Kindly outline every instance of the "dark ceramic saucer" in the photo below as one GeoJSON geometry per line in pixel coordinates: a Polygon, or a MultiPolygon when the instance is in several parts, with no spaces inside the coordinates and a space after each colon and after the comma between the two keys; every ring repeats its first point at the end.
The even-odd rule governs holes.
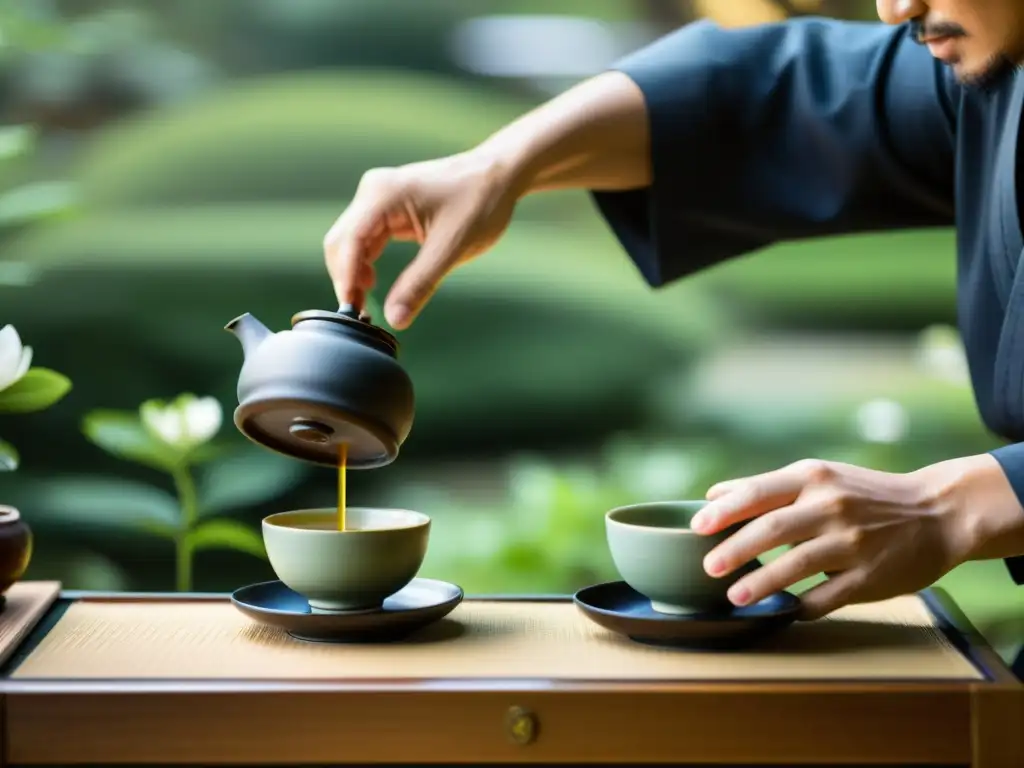
{"type": "Polygon", "coordinates": [[[283,629],[296,639],[317,642],[359,643],[390,642],[404,639],[413,633],[438,621],[451,612],[463,600],[463,590],[456,585],[437,580],[417,578],[403,589],[387,598],[379,610],[332,614],[312,612],[306,599],[279,581],[263,582],[238,589],[230,596],[234,606],[248,617],[259,623],[283,629]]]}
{"type": "Polygon", "coordinates": [[[719,650],[734,649],[751,645],[791,624],[798,615],[801,605],[798,597],[786,592],[780,592],[754,605],[737,608],[721,613],[706,613],[677,616],[658,613],[651,608],[651,601],[621,580],[584,588],[574,595],[574,603],[591,620],[603,627],[642,643],[692,649],[719,650]]]}

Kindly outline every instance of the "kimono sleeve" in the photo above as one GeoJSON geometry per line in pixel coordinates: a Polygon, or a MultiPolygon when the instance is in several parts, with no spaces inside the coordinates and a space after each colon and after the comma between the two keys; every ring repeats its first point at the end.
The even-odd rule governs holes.
{"type": "MultiPolygon", "coordinates": [[[[1024,506],[1024,443],[1015,443],[995,449],[990,453],[1000,465],[1020,503],[1024,506]]],[[[1024,586],[1024,556],[1010,557],[1005,560],[1009,573],[1015,584],[1024,586]]]]}
{"type": "Polygon", "coordinates": [[[657,287],[721,261],[786,240],[873,230],[953,225],[955,120],[959,91],[947,70],[909,36],[908,28],[820,19],[803,19],[742,29],[723,29],[707,21],[688,25],[613,65],[641,88],[648,109],[653,183],[647,188],[616,192],[592,191],[596,205],[648,284],[657,287]]]}

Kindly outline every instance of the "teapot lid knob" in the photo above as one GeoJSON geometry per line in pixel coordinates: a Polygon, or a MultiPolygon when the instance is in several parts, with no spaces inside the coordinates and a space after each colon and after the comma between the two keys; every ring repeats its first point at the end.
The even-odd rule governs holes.
{"type": "Polygon", "coordinates": [[[336,313],[365,323],[372,323],[372,319],[370,314],[365,308],[362,310],[357,309],[355,305],[347,303],[342,303],[336,313]]]}

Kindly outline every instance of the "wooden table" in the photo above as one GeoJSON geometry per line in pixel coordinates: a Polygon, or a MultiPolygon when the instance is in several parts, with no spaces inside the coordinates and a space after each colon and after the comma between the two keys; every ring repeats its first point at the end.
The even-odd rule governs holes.
{"type": "MultiPolygon", "coordinates": [[[[230,764],[263,765],[401,763],[654,763],[684,765],[969,765],[979,768],[1024,767],[1022,687],[942,591],[931,591],[902,599],[904,608],[918,605],[962,670],[948,680],[912,669],[925,647],[900,649],[907,670],[875,679],[844,677],[841,669],[858,669],[851,659],[889,659],[862,634],[842,646],[815,646],[822,634],[809,625],[798,625],[759,656],[658,651],[609,635],[585,621],[566,598],[508,598],[468,600],[452,614],[452,625],[469,624],[468,640],[450,639],[391,648],[305,644],[250,626],[221,595],[56,593],[9,645],[1,679],[3,765],[230,764]],[[585,643],[603,645],[592,657],[625,660],[614,679],[580,679],[585,643]],[[677,680],[651,679],[663,663],[699,672],[677,680]],[[473,629],[486,612],[513,612],[522,618],[473,629]],[[545,666],[565,665],[566,678],[529,676],[545,666]],[[542,649],[561,642],[582,644],[542,660],[542,649]],[[578,634],[566,639],[544,622],[566,622],[578,634]],[[836,679],[820,676],[821,658],[835,660],[836,679]],[[417,659],[430,659],[431,669],[414,669],[417,659]],[[791,671],[775,680],[772,664],[791,671]],[[737,680],[736,669],[757,673],[737,680]]],[[[860,625],[829,624],[833,639],[860,625]]]]}

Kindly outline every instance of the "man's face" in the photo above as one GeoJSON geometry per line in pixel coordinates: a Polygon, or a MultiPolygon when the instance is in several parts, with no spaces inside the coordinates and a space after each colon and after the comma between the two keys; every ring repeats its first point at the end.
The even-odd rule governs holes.
{"type": "Polygon", "coordinates": [[[952,66],[958,78],[964,83],[982,83],[1013,67],[1024,64],[1024,0],[876,0],[879,17],[886,23],[897,24],[913,21],[919,41],[926,44],[935,57],[952,66]]]}

